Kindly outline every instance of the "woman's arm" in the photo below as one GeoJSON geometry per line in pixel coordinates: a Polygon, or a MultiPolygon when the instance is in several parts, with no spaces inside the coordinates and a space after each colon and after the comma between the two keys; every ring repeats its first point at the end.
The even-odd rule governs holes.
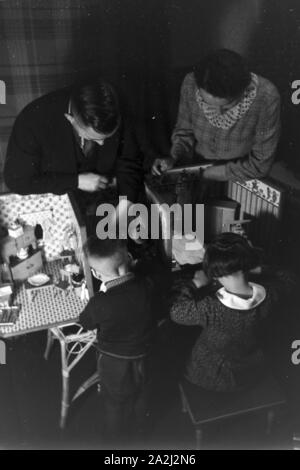
{"type": "Polygon", "coordinates": [[[192,111],[190,105],[190,96],[193,91],[193,80],[191,74],[190,74],[185,77],[181,89],[180,101],[178,113],[177,120],[172,136],[172,141],[171,156],[175,161],[182,157],[190,154],[194,147],[195,142],[195,138],[193,129],[192,124],[192,111]]]}
{"type": "Polygon", "coordinates": [[[280,135],[280,97],[277,91],[274,90],[274,95],[264,102],[262,107],[257,126],[252,149],[249,155],[234,162],[230,162],[225,165],[226,180],[234,180],[243,181],[252,179],[265,177],[271,169],[274,159],[280,135]]]}

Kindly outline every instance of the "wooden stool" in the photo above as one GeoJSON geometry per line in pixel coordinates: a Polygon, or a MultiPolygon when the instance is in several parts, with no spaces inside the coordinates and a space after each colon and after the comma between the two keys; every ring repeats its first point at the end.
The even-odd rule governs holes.
{"type": "Polygon", "coordinates": [[[220,393],[208,391],[202,389],[184,379],[179,385],[182,401],[183,411],[188,413],[195,428],[196,445],[196,449],[200,451],[203,437],[203,429],[205,424],[219,421],[220,420],[250,413],[261,411],[267,411],[267,433],[270,434],[275,417],[275,408],[281,405],[285,404],[285,399],[277,383],[270,375],[254,387],[246,391],[234,393],[220,393]]]}

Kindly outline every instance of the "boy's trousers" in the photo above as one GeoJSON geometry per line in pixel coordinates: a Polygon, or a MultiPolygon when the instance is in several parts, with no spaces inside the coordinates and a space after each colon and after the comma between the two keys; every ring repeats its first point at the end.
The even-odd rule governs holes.
{"type": "Polygon", "coordinates": [[[104,399],[106,436],[110,438],[118,438],[129,435],[131,431],[137,431],[142,430],[145,419],[148,412],[148,361],[146,356],[131,359],[116,357],[100,353],[98,360],[98,371],[101,387],[101,394],[104,399]]]}

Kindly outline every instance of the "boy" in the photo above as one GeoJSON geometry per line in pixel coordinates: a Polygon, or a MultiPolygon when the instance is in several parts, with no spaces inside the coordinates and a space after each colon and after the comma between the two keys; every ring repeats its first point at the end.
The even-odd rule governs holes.
{"type": "Polygon", "coordinates": [[[101,240],[94,236],[88,239],[84,248],[93,275],[102,282],[100,291],[96,293],[80,316],[80,323],[85,329],[98,329],[98,346],[100,354],[98,360],[98,371],[104,399],[106,432],[106,436],[111,439],[120,438],[129,433],[129,426],[135,414],[136,425],[141,425],[147,411],[146,394],[146,360],[151,343],[154,329],[151,309],[152,285],[149,280],[135,275],[130,268],[130,260],[125,240],[101,240]]]}
{"type": "Polygon", "coordinates": [[[240,235],[232,233],[222,233],[207,247],[203,263],[204,272],[200,271],[196,273],[192,281],[182,282],[176,286],[171,309],[171,318],[177,323],[187,325],[201,325],[203,329],[195,344],[187,366],[187,377],[189,381],[205,389],[220,392],[233,392],[250,386],[260,379],[265,372],[267,364],[260,339],[265,326],[265,320],[270,313],[274,321],[275,308],[278,308],[279,296],[285,281],[290,279],[280,279],[268,276],[263,280],[263,270],[259,267],[259,258],[258,251],[252,247],[246,239],[240,235]],[[260,273],[260,284],[249,281],[248,274],[255,268],[256,273],[260,273]],[[209,280],[216,280],[223,286],[214,292],[208,289],[209,280]]]}

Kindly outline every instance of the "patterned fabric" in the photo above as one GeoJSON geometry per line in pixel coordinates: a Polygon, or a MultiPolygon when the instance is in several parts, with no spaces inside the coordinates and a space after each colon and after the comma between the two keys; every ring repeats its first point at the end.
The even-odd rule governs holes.
{"type": "MultiPolygon", "coordinates": [[[[15,304],[21,304],[21,309],[19,317],[14,326],[4,326],[0,327],[0,336],[6,337],[15,336],[21,334],[26,334],[33,331],[45,330],[52,327],[61,326],[68,323],[76,322],[81,312],[88,302],[82,300],[76,295],[75,291],[71,291],[67,297],[63,294],[54,295],[56,291],[49,289],[41,289],[36,295],[33,302],[31,301],[25,287],[25,283],[17,285],[15,289],[15,304]]],[[[58,260],[44,264],[44,272],[53,277],[54,282],[60,280],[60,270],[63,266],[62,261],[58,260]]]]}
{"type": "Polygon", "coordinates": [[[193,158],[194,154],[201,156],[209,161],[225,163],[225,173],[228,180],[244,181],[265,176],[269,171],[273,162],[280,134],[280,98],[277,90],[273,84],[263,77],[258,77],[257,94],[247,112],[242,115],[228,130],[211,124],[195,98],[197,87],[193,74],[189,74],[185,77],[182,87],[177,122],[172,137],[172,144],[171,155],[175,160],[185,157],[193,158]]]}
{"type": "Polygon", "coordinates": [[[223,114],[218,113],[214,108],[206,103],[203,99],[200,93],[199,89],[197,89],[196,94],[196,99],[198,103],[200,108],[204,113],[210,124],[216,127],[224,129],[229,129],[243,116],[247,113],[249,109],[256,97],[257,93],[258,79],[256,75],[252,73],[252,81],[249,87],[245,91],[241,100],[233,107],[223,114]]]}
{"type": "Polygon", "coordinates": [[[53,194],[21,196],[14,194],[0,195],[0,226],[5,228],[17,219],[21,220],[24,223],[35,226],[37,224],[41,225],[43,232],[43,240],[44,244],[43,248],[46,259],[50,261],[58,257],[63,248],[67,231],[72,227],[77,233],[77,238],[80,233],[80,228],[76,226],[75,217],[67,195],[58,196],[53,194]]]}

